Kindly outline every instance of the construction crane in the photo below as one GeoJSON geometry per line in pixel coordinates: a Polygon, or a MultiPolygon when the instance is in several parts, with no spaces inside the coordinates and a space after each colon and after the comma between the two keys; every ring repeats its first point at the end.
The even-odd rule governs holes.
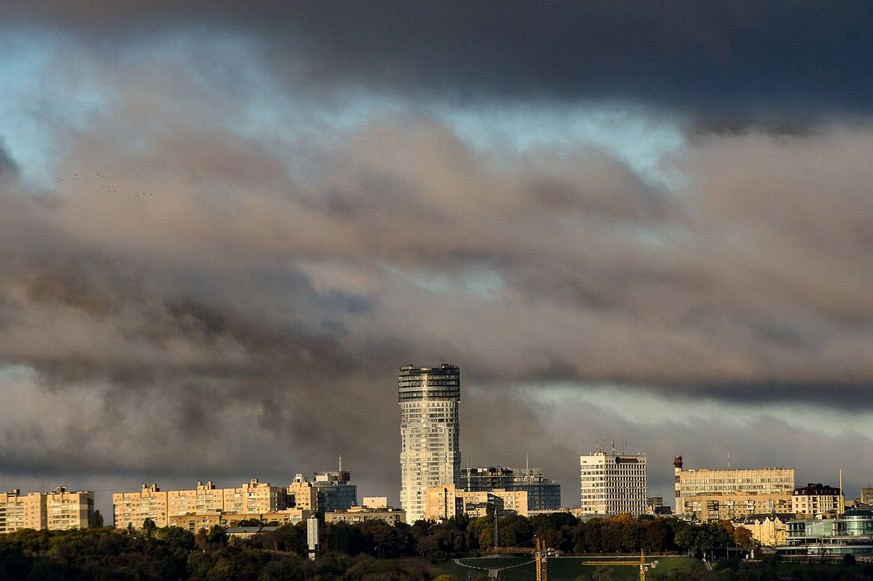
{"type": "Polygon", "coordinates": [[[645,553],[641,550],[640,558],[639,561],[623,560],[591,560],[583,561],[581,565],[594,566],[627,566],[639,564],[640,570],[640,581],[646,581],[646,573],[647,565],[645,559],[645,553]]]}
{"type": "Polygon", "coordinates": [[[547,581],[547,551],[545,543],[543,539],[537,536],[536,541],[535,566],[536,566],[536,581],[547,581]]]}

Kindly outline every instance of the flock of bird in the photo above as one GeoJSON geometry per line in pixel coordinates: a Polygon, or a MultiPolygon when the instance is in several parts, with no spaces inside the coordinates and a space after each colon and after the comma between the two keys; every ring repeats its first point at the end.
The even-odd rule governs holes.
{"type": "MultiPolygon", "coordinates": [[[[95,183],[100,184],[100,189],[107,194],[127,193],[128,195],[132,195],[136,198],[153,196],[153,193],[143,191],[141,192],[132,191],[126,192],[121,192],[106,181],[107,175],[96,171],[95,183]]],[[[74,173],[71,181],[78,181],[87,184],[91,184],[89,177],[79,173],[74,173]]],[[[64,177],[56,177],[56,183],[60,185],[65,183],[64,177]]],[[[110,202],[112,198],[104,198],[106,203],[110,202]]],[[[136,178],[141,178],[140,174],[136,174],[136,178]]]]}

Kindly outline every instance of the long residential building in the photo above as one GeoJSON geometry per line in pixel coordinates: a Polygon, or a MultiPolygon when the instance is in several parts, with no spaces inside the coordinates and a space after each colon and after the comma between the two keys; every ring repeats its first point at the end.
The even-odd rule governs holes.
{"type": "Polygon", "coordinates": [[[598,451],[593,454],[580,456],[581,503],[579,512],[583,515],[616,515],[625,513],[637,516],[647,512],[647,460],[645,454],[630,455],[624,454],[618,455],[598,451]]]}
{"type": "Polygon", "coordinates": [[[756,514],[791,512],[791,498],[795,487],[794,468],[727,469],[712,470],[707,468],[684,469],[682,457],[678,455],[674,461],[676,514],[702,522],[737,519],[756,514]]]}
{"type": "Polygon", "coordinates": [[[268,483],[253,479],[235,488],[217,488],[212,481],[200,482],[193,489],[161,491],[155,483],[150,486],[144,484],[139,492],[125,492],[113,494],[113,506],[114,526],[118,528],[142,528],[147,518],[159,527],[176,525],[191,529],[208,528],[213,524],[230,524],[243,520],[253,519],[265,521],[296,522],[306,518],[317,509],[316,495],[311,486],[303,487],[304,480],[301,476],[299,483],[296,478],[289,487],[272,486],[268,483]]]}
{"type": "Polygon", "coordinates": [[[83,529],[89,527],[94,513],[94,493],[90,491],[71,492],[65,487],[57,487],[54,491],[46,493],[37,492],[22,494],[19,489],[0,494],[0,533],[10,533],[21,529],[50,530],[62,530],[83,529]]]}

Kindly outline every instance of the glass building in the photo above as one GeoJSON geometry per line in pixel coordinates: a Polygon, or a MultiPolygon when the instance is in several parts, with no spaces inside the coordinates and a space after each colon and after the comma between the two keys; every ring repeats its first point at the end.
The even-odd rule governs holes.
{"type": "Polygon", "coordinates": [[[407,365],[399,368],[398,379],[399,404],[401,409],[401,506],[405,513],[407,522],[412,523],[425,517],[425,491],[429,488],[447,484],[459,485],[460,472],[459,426],[460,378],[459,366],[444,364],[438,367],[418,367],[407,365]]]}

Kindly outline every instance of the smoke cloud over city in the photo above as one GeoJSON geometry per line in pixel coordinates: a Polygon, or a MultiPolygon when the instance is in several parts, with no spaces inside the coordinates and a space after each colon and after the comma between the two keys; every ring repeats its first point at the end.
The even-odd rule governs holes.
{"type": "MultiPolygon", "coordinates": [[[[362,493],[398,497],[400,468],[396,368],[453,361],[462,372],[461,443],[464,465],[537,465],[563,485],[564,504],[578,502],[578,456],[602,445],[648,453],[651,494],[670,495],[673,455],[683,454],[687,466],[793,466],[800,481],[835,482],[838,467],[873,454],[873,195],[873,40],[873,10],[864,3],[539,2],[414,4],[333,2],[91,2],[89,6],[44,0],[0,8],[0,479],[7,488],[61,484],[100,490],[133,489],[145,481],[188,486],[207,478],[229,485],[255,477],[284,484],[296,473],[335,468],[339,454],[362,493]]],[[[861,464],[844,471],[849,497],[873,477],[861,464]]]]}

